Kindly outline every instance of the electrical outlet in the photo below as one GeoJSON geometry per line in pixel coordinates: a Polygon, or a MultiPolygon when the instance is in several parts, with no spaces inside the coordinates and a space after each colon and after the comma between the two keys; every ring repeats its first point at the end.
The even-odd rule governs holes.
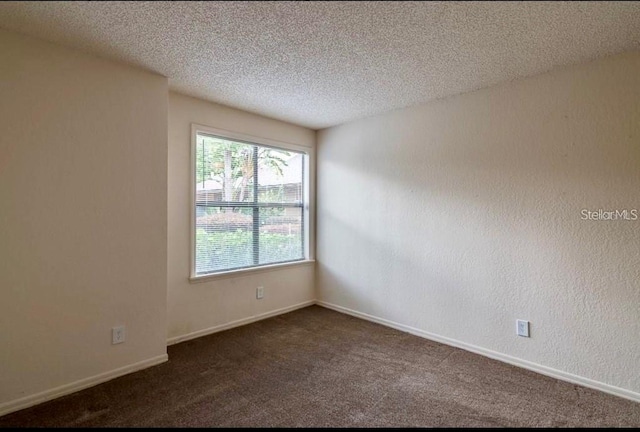
{"type": "Polygon", "coordinates": [[[519,336],[526,337],[530,337],[529,334],[529,321],[523,320],[517,320],[517,335],[519,336]]]}
{"type": "Polygon", "coordinates": [[[125,326],[118,326],[112,328],[112,343],[113,345],[123,343],[125,340],[125,326]]]}
{"type": "Polygon", "coordinates": [[[256,290],[256,298],[258,299],[262,299],[264,296],[264,287],[262,286],[258,286],[256,290]]]}

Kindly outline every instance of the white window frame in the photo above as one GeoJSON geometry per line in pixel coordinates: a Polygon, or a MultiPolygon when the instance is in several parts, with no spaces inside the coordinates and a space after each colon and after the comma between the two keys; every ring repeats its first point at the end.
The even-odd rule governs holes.
{"type": "Polygon", "coordinates": [[[266,271],[270,271],[293,266],[310,265],[315,262],[314,258],[315,244],[315,212],[313,207],[315,186],[315,148],[255,136],[193,123],[191,129],[190,180],[189,190],[190,196],[190,282],[202,282],[214,279],[224,278],[266,271]],[[304,189],[303,215],[304,223],[304,258],[301,260],[283,263],[258,265],[246,268],[217,272],[204,275],[197,275],[195,271],[196,251],[196,225],[195,221],[196,213],[196,155],[197,137],[198,133],[219,137],[224,139],[280,149],[295,151],[305,154],[304,177],[303,181],[304,189]]]}

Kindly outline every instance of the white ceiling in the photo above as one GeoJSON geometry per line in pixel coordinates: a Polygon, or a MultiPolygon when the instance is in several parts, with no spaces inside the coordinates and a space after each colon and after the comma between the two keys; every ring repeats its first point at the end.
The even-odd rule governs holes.
{"type": "Polygon", "coordinates": [[[503,81],[547,71],[555,66],[585,61],[607,54],[640,49],[640,2],[320,2],[1,2],[0,7],[0,27],[43,38],[148,69],[169,77],[171,88],[180,92],[316,129],[327,127],[362,117],[488,86],[503,81]]]}

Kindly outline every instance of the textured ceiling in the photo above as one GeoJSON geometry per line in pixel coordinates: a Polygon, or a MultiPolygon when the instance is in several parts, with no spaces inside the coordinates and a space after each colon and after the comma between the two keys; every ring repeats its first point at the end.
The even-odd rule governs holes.
{"type": "Polygon", "coordinates": [[[444,3],[384,2],[202,2],[2,2],[0,6],[0,27],[39,37],[139,66],[169,77],[171,88],[180,92],[317,129],[385,111],[488,86],[499,82],[542,72],[558,65],[574,63],[621,51],[640,49],[640,2],[448,2],[444,3]]]}

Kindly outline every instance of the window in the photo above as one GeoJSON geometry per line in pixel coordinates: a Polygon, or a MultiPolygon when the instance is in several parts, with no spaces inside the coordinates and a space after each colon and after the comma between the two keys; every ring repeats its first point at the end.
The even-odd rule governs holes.
{"type": "Polygon", "coordinates": [[[225,135],[195,131],[193,174],[194,212],[194,254],[192,276],[198,277],[217,273],[272,264],[305,260],[306,212],[307,192],[305,178],[308,161],[308,154],[288,146],[279,147],[238,140],[225,135]]]}

